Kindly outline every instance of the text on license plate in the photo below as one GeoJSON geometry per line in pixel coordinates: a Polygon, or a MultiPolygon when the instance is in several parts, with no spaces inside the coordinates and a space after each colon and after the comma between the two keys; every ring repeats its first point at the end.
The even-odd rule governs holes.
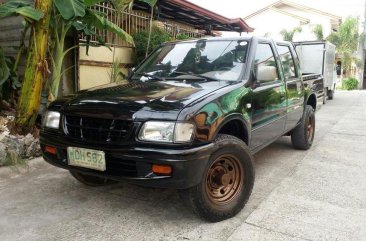
{"type": "Polygon", "coordinates": [[[72,147],[68,147],[67,149],[68,163],[69,165],[87,168],[93,169],[101,171],[106,171],[105,153],[102,151],[93,150],[89,149],[72,147]]]}

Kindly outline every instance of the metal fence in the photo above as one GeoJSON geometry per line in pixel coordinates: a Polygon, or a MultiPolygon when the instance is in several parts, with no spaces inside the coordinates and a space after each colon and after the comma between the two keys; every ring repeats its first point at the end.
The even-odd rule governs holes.
{"type": "MultiPolygon", "coordinates": [[[[150,26],[150,17],[146,13],[129,10],[129,9],[118,14],[114,8],[110,4],[106,3],[101,3],[93,6],[92,9],[99,12],[106,18],[121,28],[126,32],[131,35],[144,30],[148,30],[150,26]]],[[[109,31],[105,30],[96,30],[96,35],[91,36],[90,42],[95,43],[99,43],[98,38],[104,42],[108,45],[112,46],[127,47],[134,47],[122,39],[115,34],[109,31]]],[[[86,42],[88,37],[81,33],[80,40],[82,42],[86,42]]]]}
{"type": "MultiPolygon", "coordinates": [[[[118,14],[111,4],[104,2],[93,6],[92,9],[99,12],[106,18],[121,28],[126,32],[131,35],[132,35],[141,31],[148,30],[150,27],[150,14],[140,11],[134,11],[129,9],[118,14]]],[[[109,31],[105,30],[96,30],[96,35],[90,36],[90,42],[96,44],[101,41],[110,46],[127,47],[134,47],[122,39],[115,34],[109,31]]],[[[205,35],[193,29],[187,29],[182,27],[177,24],[167,23],[163,23],[164,29],[166,31],[171,35],[173,39],[188,38],[201,38],[205,35]]],[[[82,42],[87,42],[87,36],[81,33],[79,40],[82,42]]]]}
{"type": "Polygon", "coordinates": [[[197,31],[196,30],[186,29],[176,24],[164,23],[164,30],[167,32],[175,39],[182,37],[189,38],[201,38],[205,36],[204,34],[197,31]]]}

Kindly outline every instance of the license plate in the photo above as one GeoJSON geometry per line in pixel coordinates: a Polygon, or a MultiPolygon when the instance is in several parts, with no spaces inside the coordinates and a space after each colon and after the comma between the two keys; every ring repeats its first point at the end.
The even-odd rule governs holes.
{"type": "Polygon", "coordinates": [[[68,147],[67,149],[68,163],[69,165],[87,168],[102,171],[106,171],[105,153],[102,151],[93,150],[89,149],[72,147],[68,147]]]}

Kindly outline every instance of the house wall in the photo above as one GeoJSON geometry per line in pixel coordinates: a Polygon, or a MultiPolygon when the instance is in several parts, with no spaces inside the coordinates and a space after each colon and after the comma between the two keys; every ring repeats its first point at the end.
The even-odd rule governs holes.
{"type": "MultiPolygon", "coordinates": [[[[22,17],[8,17],[0,20],[0,45],[4,51],[6,56],[11,56],[15,58],[19,50],[21,33],[24,28],[22,22],[22,17]]],[[[24,53],[19,64],[18,74],[21,80],[24,74],[25,60],[25,55],[24,53]]],[[[27,35],[25,40],[25,44],[27,47],[29,40],[29,35],[27,35]]]]}
{"type": "MultiPolygon", "coordinates": [[[[128,69],[134,66],[133,56],[134,50],[131,44],[126,43],[113,34],[106,32],[101,32],[100,35],[102,35],[107,44],[111,46],[112,51],[106,47],[90,47],[88,55],[86,53],[86,46],[79,46],[78,65],[78,80],[76,84],[78,90],[88,89],[93,87],[110,83],[111,81],[110,75],[113,61],[116,61],[120,63],[120,67],[123,73],[127,76],[128,72],[128,69]]],[[[150,23],[148,19],[150,15],[142,11],[132,11],[130,12],[126,12],[122,15],[121,20],[118,25],[123,28],[126,32],[130,34],[149,29],[150,23]]],[[[166,24],[170,26],[178,26],[181,30],[190,31],[198,34],[198,31],[193,28],[192,26],[170,20],[162,21],[154,21],[155,24],[164,29],[166,24]]],[[[109,20],[113,21],[115,20],[113,16],[114,12],[108,12],[108,16],[109,20]]],[[[85,42],[85,38],[82,37],[81,42],[85,42]]],[[[99,9],[103,7],[98,5],[99,9]]],[[[92,38],[92,42],[96,40],[92,38]]]]}
{"type": "Polygon", "coordinates": [[[316,38],[312,31],[315,25],[320,24],[323,26],[323,30],[324,36],[328,36],[332,32],[332,27],[331,22],[329,17],[304,11],[297,10],[289,7],[282,7],[280,9],[301,17],[310,20],[310,22],[306,24],[301,24],[300,19],[278,12],[273,10],[269,10],[246,20],[247,23],[254,28],[255,28],[254,33],[256,35],[263,36],[266,34],[276,39],[282,40],[282,36],[280,33],[283,29],[290,30],[298,26],[302,26],[302,32],[294,35],[294,41],[299,41],[316,40],[316,38]]]}
{"type": "Polygon", "coordinates": [[[331,20],[328,16],[318,14],[311,12],[306,11],[284,6],[280,8],[280,9],[288,12],[293,14],[310,20],[309,24],[304,25],[303,31],[302,33],[298,35],[301,41],[306,40],[316,40],[314,35],[313,35],[312,31],[315,25],[320,24],[323,28],[323,32],[324,36],[328,36],[332,31],[332,27],[331,20]],[[303,38],[309,37],[308,38],[312,35],[313,39],[305,39],[303,38]]]}
{"type": "Polygon", "coordinates": [[[79,51],[79,78],[78,89],[81,90],[86,89],[100,85],[111,83],[110,75],[111,71],[111,67],[113,62],[113,52],[114,54],[114,59],[119,62],[122,71],[126,76],[129,68],[133,63],[133,49],[125,47],[112,47],[112,51],[106,47],[90,47],[87,55],[85,46],[80,46],[79,51]]]}
{"type": "Polygon", "coordinates": [[[300,21],[291,17],[272,10],[270,10],[258,15],[254,16],[246,21],[248,25],[254,28],[253,35],[262,36],[266,35],[273,38],[278,40],[282,40],[282,35],[279,33],[284,29],[292,29],[300,25],[300,21]]]}

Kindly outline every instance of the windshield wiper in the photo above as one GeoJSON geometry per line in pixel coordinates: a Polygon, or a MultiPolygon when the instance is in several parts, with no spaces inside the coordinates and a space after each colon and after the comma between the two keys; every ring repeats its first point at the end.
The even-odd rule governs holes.
{"type": "Polygon", "coordinates": [[[203,79],[205,79],[207,81],[219,81],[221,80],[215,78],[204,76],[206,75],[196,74],[192,72],[187,72],[173,71],[172,74],[190,75],[196,77],[203,79]]]}
{"type": "Polygon", "coordinates": [[[165,81],[165,78],[151,74],[149,74],[144,72],[142,73],[134,73],[134,75],[142,76],[150,78],[152,80],[156,80],[165,81]]]}

